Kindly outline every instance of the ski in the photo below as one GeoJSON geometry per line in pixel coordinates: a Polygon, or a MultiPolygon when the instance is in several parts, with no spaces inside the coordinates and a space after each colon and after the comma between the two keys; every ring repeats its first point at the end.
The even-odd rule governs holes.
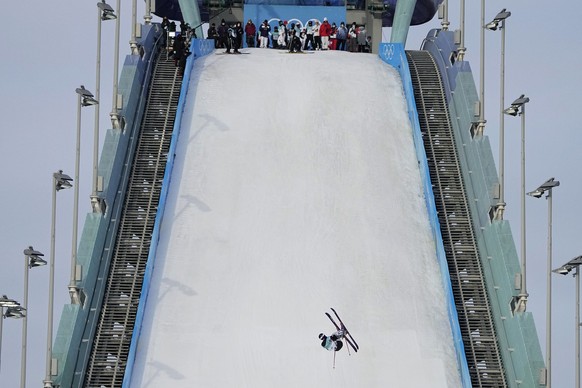
{"type": "Polygon", "coordinates": [[[348,335],[355,346],[355,348],[356,352],[359,348],[359,346],[343,322],[334,308],[331,308],[331,309],[337,318],[341,325],[346,331],[346,335],[348,335]]]}
{"type": "Polygon", "coordinates": [[[223,52],[218,52],[214,54],[217,55],[231,55],[248,54],[252,54],[249,52],[240,52],[236,53],[232,52],[231,53],[223,52]]]}
{"type": "MultiPolygon", "coordinates": [[[[356,341],[352,342],[353,337],[351,335],[347,329],[343,324],[339,318],[338,316],[338,320],[340,321],[341,327],[335,321],[332,317],[328,312],[325,312],[325,314],[330,320],[339,332],[339,330],[344,330],[345,332],[344,338],[346,341],[352,348],[355,352],[357,352],[359,348],[355,342],[356,341]],[[350,338],[346,336],[349,334],[350,338]]],[[[336,314],[334,310],[334,312],[337,317],[337,312],[336,314]]]]}

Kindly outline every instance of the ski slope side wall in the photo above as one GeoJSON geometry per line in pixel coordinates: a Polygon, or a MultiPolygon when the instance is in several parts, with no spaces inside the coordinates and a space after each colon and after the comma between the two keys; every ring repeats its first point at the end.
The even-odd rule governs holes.
{"type": "Polygon", "coordinates": [[[436,253],[441,271],[442,281],[447,294],[447,301],[448,313],[463,387],[471,388],[471,381],[464,349],[461,332],[452,289],[446,256],[445,254],[435,202],[427,161],[420,128],[408,63],[402,43],[381,43],[379,49],[379,55],[381,59],[398,70],[401,78],[407,105],[408,114],[413,131],[414,144],[423,184],[424,196],[431,227],[436,245],[436,253]]]}
{"type": "Polygon", "coordinates": [[[151,277],[155,264],[156,251],[158,246],[160,231],[160,226],[163,220],[166,201],[174,164],[176,147],[179,136],[186,96],[190,93],[190,99],[198,92],[197,88],[189,88],[189,81],[194,61],[199,58],[212,52],[214,48],[214,41],[206,39],[193,39],[190,48],[192,55],[188,57],[184,74],[173,130],[169,153],[163,180],[161,193],[152,236],[141,294],[128,357],[126,369],[124,376],[123,387],[130,387],[132,372],[145,309],[149,290],[151,277]]]}
{"type": "Polygon", "coordinates": [[[514,286],[514,275],[521,272],[518,256],[509,224],[506,220],[491,222],[489,212],[498,201],[494,194],[499,183],[497,172],[488,136],[472,138],[470,129],[475,116],[473,108],[478,100],[475,84],[469,63],[465,61],[450,64],[451,53],[455,49],[452,31],[431,30],[427,36],[422,48],[431,52],[440,70],[448,95],[449,109],[464,182],[469,200],[474,228],[487,288],[508,383],[512,386],[538,386],[544,363],[532,313],[527,312],[513,315],[509,304],[517,293],[514,286]]]}

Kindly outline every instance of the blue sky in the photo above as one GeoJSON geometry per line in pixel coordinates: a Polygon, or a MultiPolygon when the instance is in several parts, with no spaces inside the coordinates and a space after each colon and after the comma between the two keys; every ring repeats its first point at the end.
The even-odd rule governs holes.
{"type": "MultiPolygon", "coordinates": [[[[51,201],[51,174],[60,168],[73,177],[74,171],[77,97],[74,90],[82,84],[95,92],[95,72],[97,11],[94,2],[63,0],[57,10],[51,2],[33,0],[26,2],[13,2],[0,29],[5,38],[0,41],[2,56],[0,116],[3,122],[3,138],[0,144],[0,160],[5,167],[5,181],[0,187],[0,197],[5,209],[0,226],[0,256],[3,264],[0,273],[0,293],[22,300],[23,251],[29,244],[48,255],[50,247],[51,201]]],[[[512,12],[506,31],[506,106],[523,93],[532,99],[527,106],[527,159],[526,188],[529,192],[550,177],[560,180],[562,185],[554,191],[553,252],[555,268],[582,253],[579,238],[577,197],[582,190],[579,170],[582,135],[578,125],[579,94],[582,84],[577,23],[582,11],[582,3],[563,0],[552,2],[552,9],[526,0],[503,1],[489,0],[486,7],[486,22],[504,7],[512,12]]],[[[545,348],[546,261],[547,251],[547,200],[527,197],[527,234],[529,310],[534,314],[541,345],[545,348]]],[[[553,306],[553,384],[561,387],[572,386],[574,379],[575,282],[573,278],[555,275],[553,306]]],[[[43,379],[45,366],[48,267],[40,267],[30,271],[28,335],[28,382],[31,386],[43,379]]],[[[73,190],[59,192],[57,200],[55,332],[62,307],[69,299],[67,290],[70,262],[73,190]]],[[[508,116],[505,121],[506,141],[506,219],[510,221],[519,252],[520,228],[520,120],[508,116]]],[[[488,122],[484,133],[489,137],[497,159],[500,33],[486,31],[485,117],[488,122]]],[[[114,22],[103,23],[102,50],[100,137],[103,142],[111,108],[114,22]]],[[[89,212],[93,127],[93,107],[82,110],[82,130],[80,201],[80,215],[89,212]]],[[[18,382],[20,371],[20,321],[4,320],[1,381],[18,382]]],[[[480,1],[466,2],[466,60],[470,62],[478,88],[480,1]]],[[[129,53],[131,3],[123,2],[120,42],[122,57],[129,53]]],[[[441,27],[437,18],[426,25],[413,27],[409,34],[407,49],[417,49],[429,29],[441,27]]],[[[450,1],[451,30],[459,27],[459,1],[450,1]]],[[[138,20],[143,21],[143,2],[138,2],[138,20]]]]}

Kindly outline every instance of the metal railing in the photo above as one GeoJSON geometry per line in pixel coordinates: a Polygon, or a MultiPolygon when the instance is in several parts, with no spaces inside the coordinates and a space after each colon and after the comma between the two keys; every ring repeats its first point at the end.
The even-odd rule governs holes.
{"type": "Polygon", "coordinates": [[[84,381],[84,387],[121,387],[123,381],[133,329],[139,301],[159,199],[173,128],[182,79],[178,69],[165,55],[160,55],[155,67],[146,108],[141,127],[136,153],[133,161],[118,233],[111,262],[97,328],[93,338],[89,360],[84,381]]]}
{"type": "Polygon", "coordinates": [[[493,321],[482,268],[462,177],[447,105],[441,78],[437,67],[430,53],[426,51],[406,51],[408,60],[423,140],[425,148],[445,252],[447,259],[453,292],[471,380],[474,387],[507,387],[506,378],[493,321]]]}

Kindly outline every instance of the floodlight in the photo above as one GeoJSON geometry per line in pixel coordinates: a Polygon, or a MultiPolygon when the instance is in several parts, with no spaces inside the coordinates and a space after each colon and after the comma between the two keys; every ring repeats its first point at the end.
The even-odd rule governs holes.
{"type": "Polygon", "coordinates": [[[53,174],[53,176],[55,180],[55,187],[56,191],[59,191],[63,189],[71,188],[73,179],[69,176],[65,174],[64,174],[62,170],[59,170],[59,171],[53,174]]]}

